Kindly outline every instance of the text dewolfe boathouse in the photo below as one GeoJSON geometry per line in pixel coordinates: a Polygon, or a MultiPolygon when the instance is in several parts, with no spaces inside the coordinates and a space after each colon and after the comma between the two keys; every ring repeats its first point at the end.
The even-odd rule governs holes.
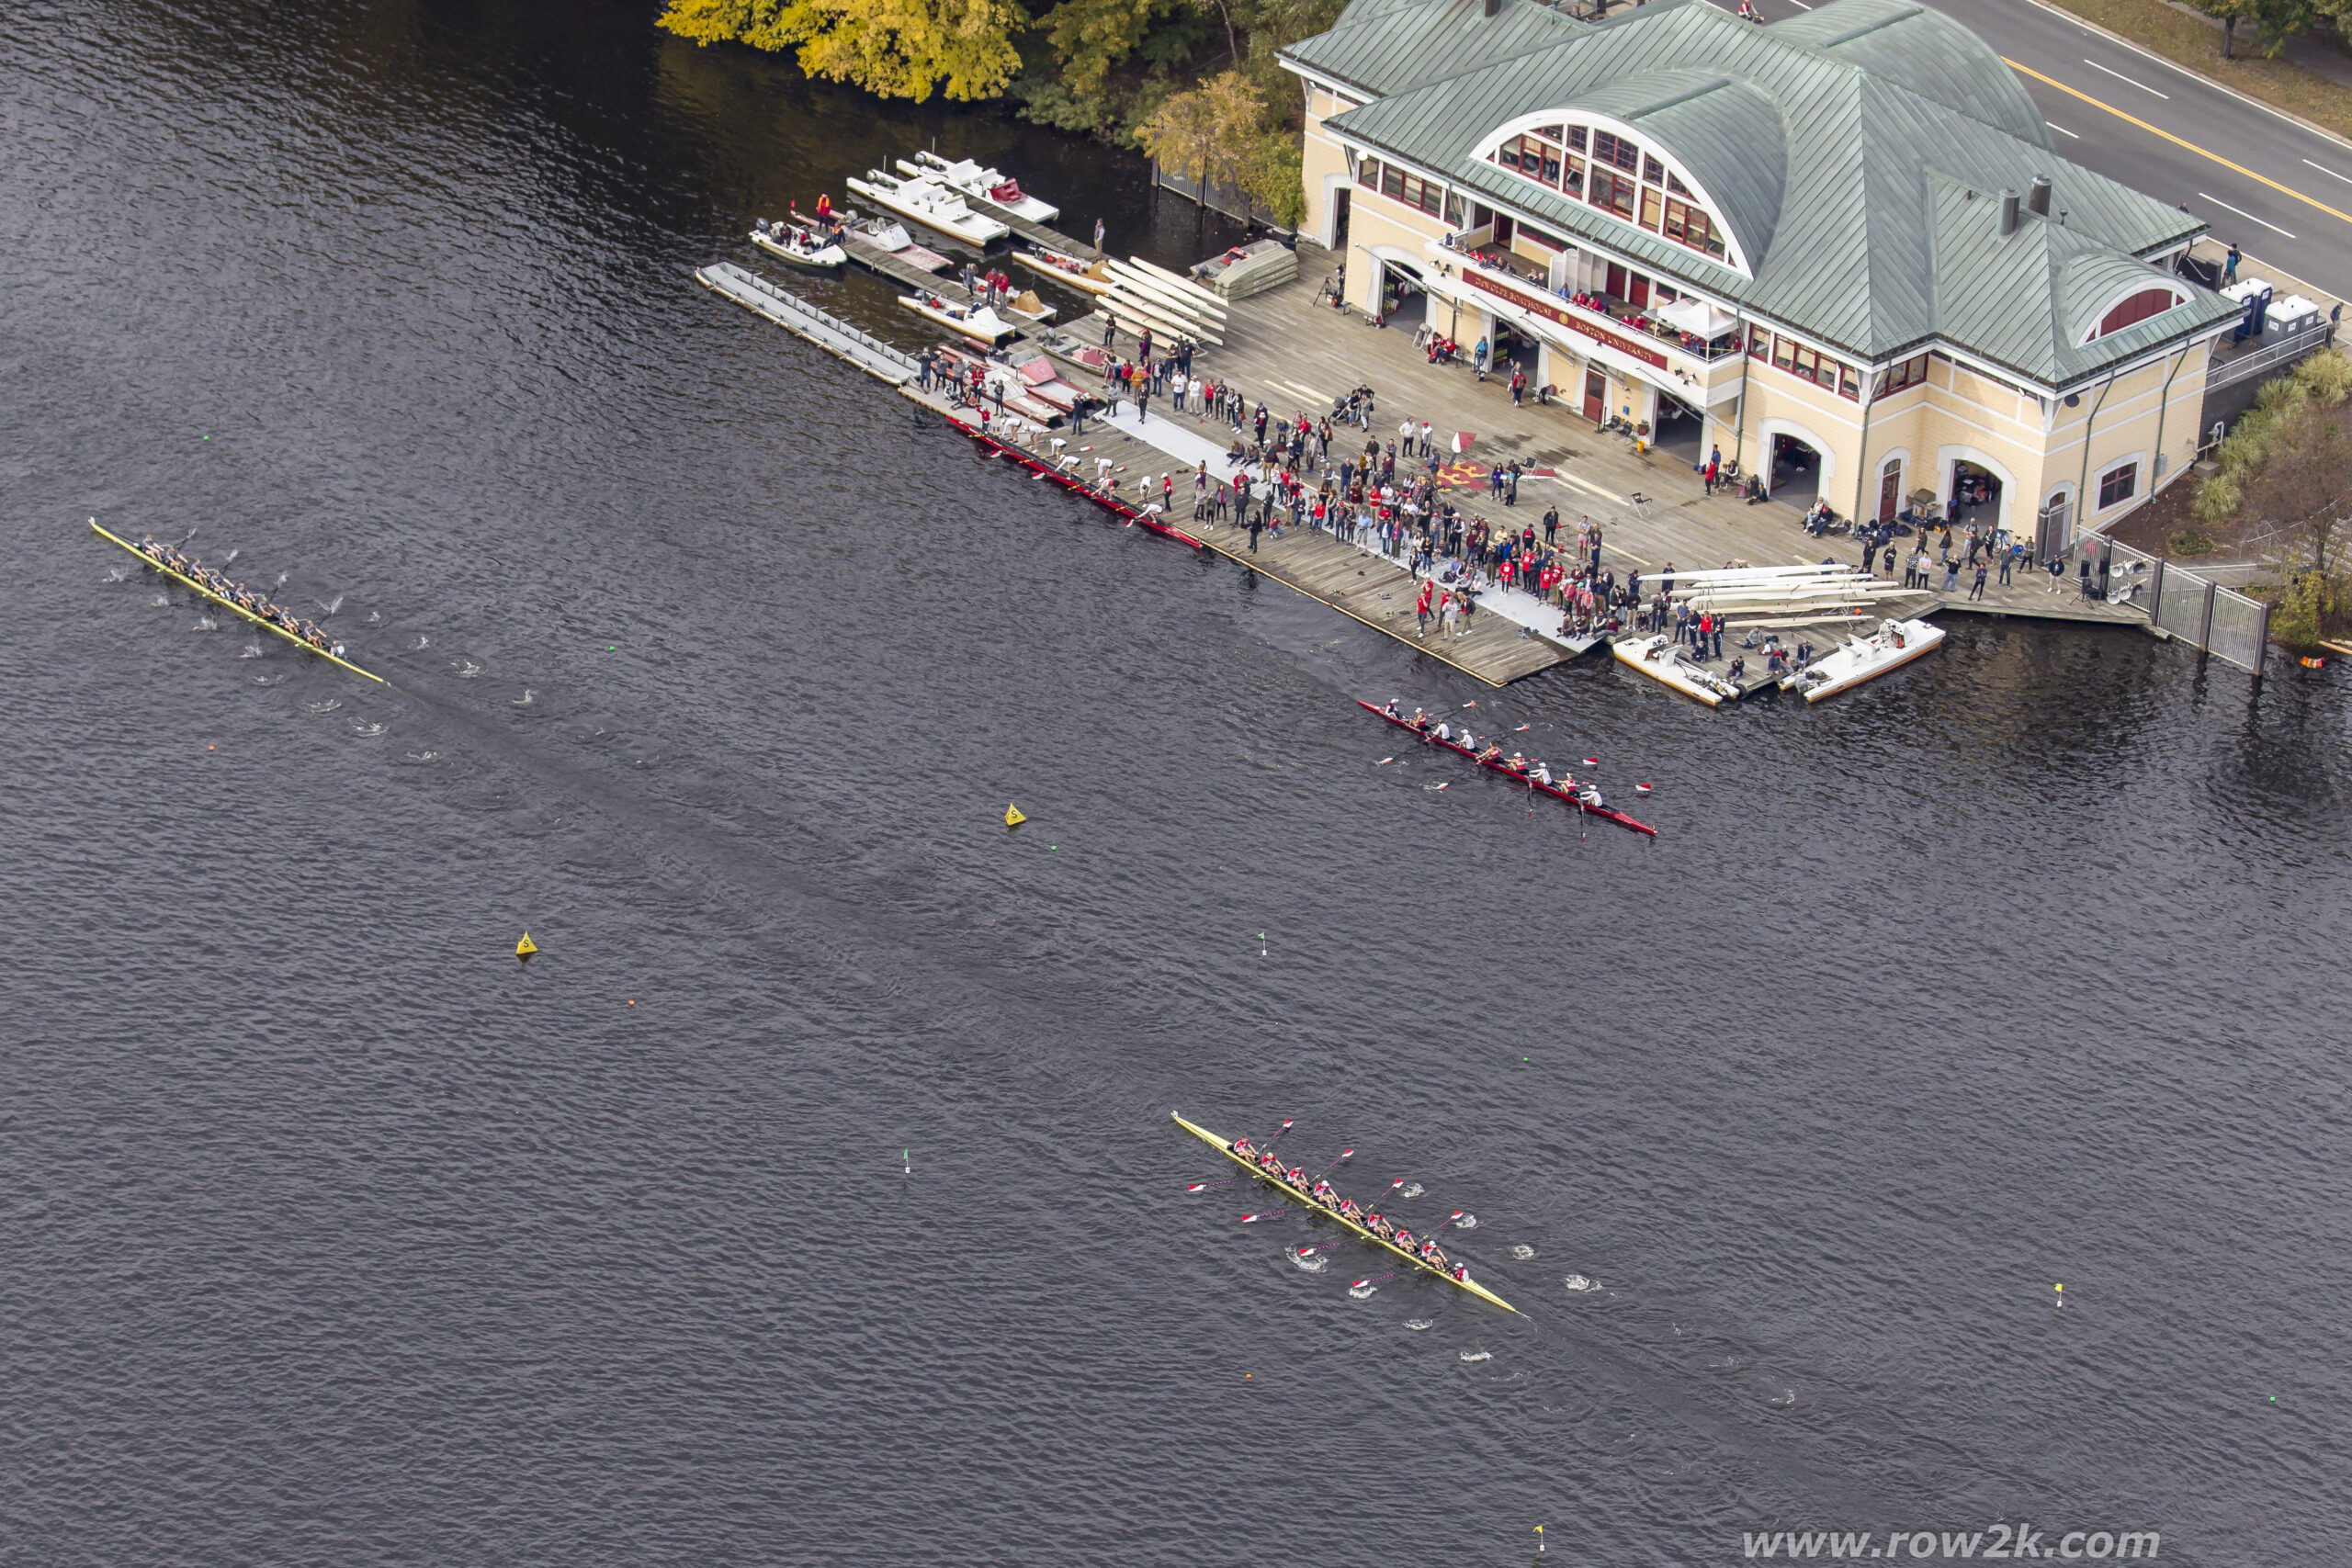
{"type": "Polygon", "coordinates": [[[1430,321],[1464,344],[1506,333],[1532,351],[1533,381],[1557,387],[1568,415],[1699,431],[1696,450],[1804,473],[1839,513],[1888,517],[1917,489],[1948,498],[1962,479],[1997,491],[2001,525],[2047,556],[2133,506],[2189,467],[2211,344],[2240,310],[2170,268],[2205,228],[2188,214],[2056,156],[2032,100],[1990,48],[1956,21],[1905,0],[1840,0],[1765,28],[1694,0],[1662,0],[1595,24],[1519,0],[1352,0],[1334,28],[1283,51],[1283,62],[1306,83],[1306,231],[1345,255],[1348,301],[1371,313],[1399,290],[1421,289],[1430,321]]]}

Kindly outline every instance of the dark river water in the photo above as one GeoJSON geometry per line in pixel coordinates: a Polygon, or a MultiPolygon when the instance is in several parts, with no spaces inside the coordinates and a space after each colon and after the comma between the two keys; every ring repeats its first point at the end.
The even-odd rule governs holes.
{"type": "MultiPolygon", "coordinates": [[[[786,62],[662,39],[639,5],[23,3],[0,35],[0,466],[8,502],[0,944],[0,1559],[11,1564],[1521,1563],[1641,1563],[1737,1562],[1744,1529],[2155,1529],[2168,1562],[2346,1562],[2347,708],[2341,677],[2276,667],[2262,684],[2142,636],[1960,620],[1934,660],[1820,710],[1769,700],[1709,714],[1592,662],[1488,694],[1292,593],[1138,534],[919,423],[900,399],[691,283],[758,216],[928,141],[1000,162],[1129,249],[1180,262],[1216,243],[1119,156],[1016,124],[808,86],[786,62]],[[1169,1111],[1230,1134],[1296,1120],[1286,1145],[1366,1191],[1408,1177],[1517,1317],[1386,1269],[1351,1244],[1299,1268],[1312,1226],[1237,1185],[1169,1111]],[[1395,739],[1355,698],[1462,703],[1645,800],[1658,840],[1576,823],[1395,739]],[[86,531],[89,517],[189,548],[331,619],[381,689],[203,618],[86,531]]],[[[822,291],[912,344],[882,288],[854,277],[822,291]]]]}

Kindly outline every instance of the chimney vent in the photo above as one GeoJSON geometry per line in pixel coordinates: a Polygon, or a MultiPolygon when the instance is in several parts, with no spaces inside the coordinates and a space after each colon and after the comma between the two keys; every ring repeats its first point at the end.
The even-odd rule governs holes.
{"type": "Polygon", "coordinates": [[[2005,188],[2000,192],[2000,233],[2007,236],[2014,233],[2018,225],[2018,195],[2014,189],[2005,188]]]}
{"type": "Polygon", "coordinates": [[[1498,16],[1500,6],[1500,0],[1485,0],[1484,14],[1486,17],[1491,19],[1498,16]]]}
{"type": "Polygon", "coordinates": [[[2036,175],[2030,184],[2025,204],[2026,209],[2035,214],[2046,217],[2050,210],[2051,183],[2046,175],[2036,175]]]}

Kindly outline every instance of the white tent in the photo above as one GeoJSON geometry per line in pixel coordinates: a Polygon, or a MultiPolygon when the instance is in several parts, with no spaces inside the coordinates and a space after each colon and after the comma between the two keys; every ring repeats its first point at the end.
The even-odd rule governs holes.
{"type": "Polygon", "coordinates": [[[1685,296],[1659,307],[1656,313],[1662,320],[1703,340],[1711,341],[1733,332],[1738,325],[1736,315],[1697,299],[1685,296]]]}

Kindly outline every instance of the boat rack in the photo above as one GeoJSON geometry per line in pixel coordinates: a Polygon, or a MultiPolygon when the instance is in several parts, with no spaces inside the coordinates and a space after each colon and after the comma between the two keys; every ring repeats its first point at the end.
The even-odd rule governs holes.
{"type": "Polygon", "coordinates": [[[695,276],[707,287],[728,297],[860,368],[893,385],[902,386],[919,377],[919,366],[913,357],[780,288],[737,265],[722,262],[698,269],[695,276]]]}

